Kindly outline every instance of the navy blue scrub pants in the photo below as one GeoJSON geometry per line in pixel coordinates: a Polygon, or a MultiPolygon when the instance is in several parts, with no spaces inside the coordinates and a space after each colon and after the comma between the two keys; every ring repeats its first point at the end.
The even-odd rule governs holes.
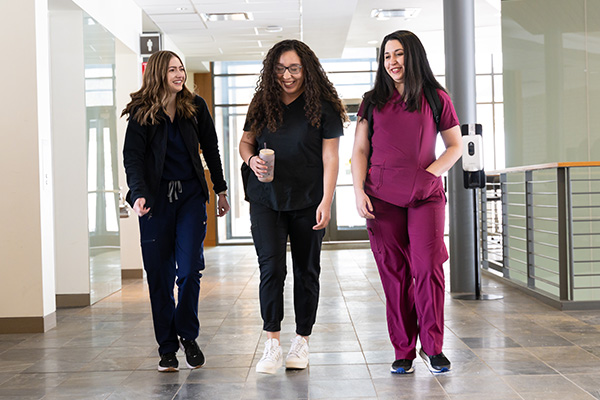
{"type": "Polygon", "coordinates": [[[294,211],[277,211],[252,201],[250,205],[251,228],[260,268],[260,281],[259,294],[263,324],[263,329],[269,332],[279,332],[284,315],[284,288],[287,271],[286,258],[286,244],[289,237],[293,265],[294,281],[294,306],[296,321],[296,333],[303,336],[310,336],[316,318],[320,287],[319,281],[321,245],[326,229],[316,231],[311,228],[316,224],[316,206],[294,211]]]}
{"type": "Polygon", "coordinates": [[[178,336],[190,340],[195,339],[199,333],[198,306],[201,272],[205,267],[203,251],[203,243],[206,233],[206,201],[199,179],[181,181],[182,193],[176,192],[177,200],[173,195],[171,203],[168,197],[168,181],[161,182],[158,196],[149,213],[139,219],[140,225],[142,255],[148,283],[155,334],[159,347],[159,355],[177,351],[179,347],[178,336]],[[176,281],[178,289],[177,305],[174,298],[174,285],[176,281]]]}

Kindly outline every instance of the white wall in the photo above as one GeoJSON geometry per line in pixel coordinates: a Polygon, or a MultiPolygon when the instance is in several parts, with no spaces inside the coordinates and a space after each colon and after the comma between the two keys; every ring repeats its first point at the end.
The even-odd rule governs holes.
{"type": "Polygon", "coordinates": [[[132,51],[139,55],[139,36],[142,32],[142,9],[132,0],[74,0],[72,1],[103,26],[132,51]]]}
{"type": "Polygon", "coordinates": [[[47,316],[55,311],[52,212],[52,164],[51,159],[47,22],[47,2],[42,0],[29,0],[17,2],[0,1],[0,36],[5,37],[3,50],[7,56],[0,65],[3,95],[0,99],[0,169],[3,175],[0,202],[0,264],[0,317],[36,317],[47,316]]]}
{"type": "Polygon", "coordinates": [[[87,155],[83,36],[83,12],[79,10],[52,10],[49,15],[50,25],[52,96],[52,139],[54,159],[54,200],[55,228],[56,294],[90,294],[90,285],[87,195],[87,155]]]}
{"type": "MultiPolygon", "coordinates": [[[[115,84],[116,94],[116,101],[117,117],[122,111],[130,100],[130,93],[137,91],[141,84],[141,60],[137,53],[133,52],[120,41],[116,39],[115,43],[116,63],[116,80],[115,84]]],[[[120,218],[121,259],[121,266],[123,270],[142,270],[142,265],[138,219],[137,215],[131,210],[129,218],[120,218]]],[[[117,118],[118,157],[119,173],[119,185],[124,198],[128,190],[123,163],[122,150],[127,123],[126,117],[117,118]]]]}
{"type": "Polygon", "coordinates": [[[38,132],[39,137],[40,183],[40,202],[42,245],[42,277],[43,311],[44,316],[52,313],[56,310],[55,297],[54,231],[53,194],[54,189],[52,179],[53,175],[51,133],[50,82],[50,48],[49,44],[48,5],[47,0],[35,0],[35,20],[37,80],[38,132]]]}

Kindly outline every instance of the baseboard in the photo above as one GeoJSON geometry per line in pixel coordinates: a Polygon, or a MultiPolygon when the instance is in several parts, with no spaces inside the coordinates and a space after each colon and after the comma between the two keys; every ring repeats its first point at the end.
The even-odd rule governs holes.
{"type": "Polygon", "coordinates": [[[121,276],[122,280],[127,279],[142,279],[143,277],[143,269],[122,269],[121,272],[121,276]]]}
{"type": "Polygon", "coordinates": [[[90,294],[83,293],[85,294],[56,294],[56,307],[59,308],[85,307],[91,304],[90,294]]]}
{"type": "Polygon", "coordinates": [[[43,317],[16,317],[0,318],[0,334],[31,333],[43,333],[55,327],[56,327],[56,313],[55,312],[43,317]]]}

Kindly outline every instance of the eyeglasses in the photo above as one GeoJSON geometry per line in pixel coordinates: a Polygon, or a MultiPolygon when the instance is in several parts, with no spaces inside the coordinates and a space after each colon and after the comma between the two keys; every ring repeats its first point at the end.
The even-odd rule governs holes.
{"type": "Polygon", "coordinates": [[[280,75],[284,74],[287,69],[291,74],[295,75],[300,73],[302,68],[302,65],[298,64],[293,64],[288,67],[284,66],[285,65],[277,64],[274,69],[275,73],[280,74],[280,75]]]}

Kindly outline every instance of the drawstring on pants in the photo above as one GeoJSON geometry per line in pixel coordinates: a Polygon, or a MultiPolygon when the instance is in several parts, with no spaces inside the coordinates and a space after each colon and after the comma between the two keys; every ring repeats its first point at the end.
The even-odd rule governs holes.
{"type": "Polygon", "coordinates": [[[168,188],[168,193],[167,195],[170,203],[174,202],[173,201],[173,197],[177,201],[178,199],[177,193],[182,193],[182,186],[180,181],[179,180],[175,180],[173,181],[169,181],[168,188]]]}

